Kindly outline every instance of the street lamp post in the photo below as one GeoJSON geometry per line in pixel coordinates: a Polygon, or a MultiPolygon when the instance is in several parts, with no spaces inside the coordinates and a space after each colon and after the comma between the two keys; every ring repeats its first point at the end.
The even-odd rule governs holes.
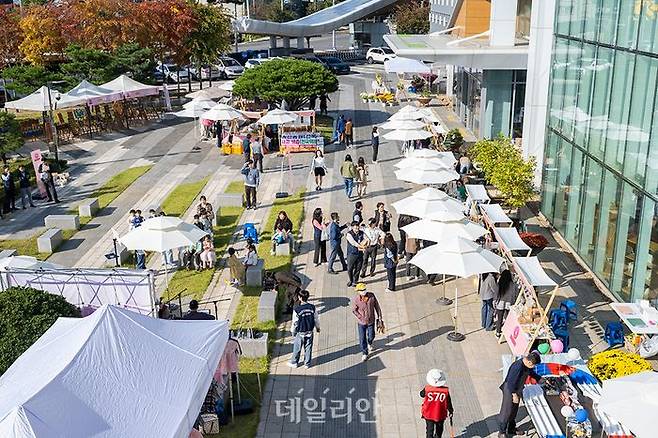
{"type": "MultiPolygon", "coordinates": [[[[335,52],[336,49],[336,32],[335,28],[332,32],[332,47],[335,52]]],[[[332,6],[335,6],[335,0],[332,1],[332,6]]]]}
{"type": "MultiPolygon", "coordinates": [[[[48,93],[49,113],[49,121],[51,125],[51,131],[53,135],[55,158],[56,163],[59,163],[58,151],[59,147],[59,138],[56,124],[54,120],[54,109],[56,109],[56,102],[54,107],[53,106],[51,92],[51,88],[54,82],[48,81],[46,85],[48,93]]],[[[56,97],[57,101],[60,97],[56,97]]]]}

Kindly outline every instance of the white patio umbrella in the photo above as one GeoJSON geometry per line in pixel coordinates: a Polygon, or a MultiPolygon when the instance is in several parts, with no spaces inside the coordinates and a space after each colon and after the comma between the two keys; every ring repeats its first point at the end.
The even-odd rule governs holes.
{"type": "MultiPolygon", "coordinates": [[[[435,274],[450,275],[463,278],[490,272],[499,272],[501,266],[504,262],[503,258],[466,239],[451,234],[435,245],[422,249],[409,262],[420,268],[427,274],[435,274]]],[[[455,341],[462,341],[466,337],[457,331],[458,305],[458,292],[455,284],[454,316],[454,330],[448,335],[448,339],[455,341]]],[[[444,295],[445,293],[445,276],[444,278],[444,295]]]]}
{"type": "Polygon", "coordinates": [[[487,234],[488,230],[478,224],[463,218],[459,221],[439,222],[434,220],[422,219],[411,224],[405,226],[401,228],[410,237],[439,243],[444,240],[453,235],[471,240],[475,240],[487,234]]]}
{"type": "Polygon", "coordinates": [[[230,81],[225,82],[218,86],[218,88],[227,91],[232,92],[235,82],[234,80],[230,80],[230,81]]]}
{"type": "Polygon", "coordinates": [[[200,116],[203,119],[217,121],[228,121],[244,117],[242,112],[226,104],[217,104],[200,116]]]}
{"type": "Polygon", "coordinates": [[[395,202],[391,204],[398,214],[412,216],[425,219],[431,216],[433,217],[451,219],[455,221],[466,218],[462,211],[464,207],[461,203],[451,198],[435,199],[430,200],[418,198],[412,195],[395,202]]]}
{"type": "Polygon", "coordinates": [[[654,417],[655,413],[658,408],[658,374],[652,371],[647,371],[639,373],[603,381],[601,396],[598,407],[632,432],[639,438],[651,437],[656,436],[654,417]]]}
{"type": "Polygon", "coordinates": [[[455,164],[439,156],[436,157],[427,158],[409,157],[405,158],[395,164],[394,167],[401,169],[439,169],[437,168],[452,169],[455,164]],[[431,166],[433,167],[426,167],[431,166]]]}
{"type": "MultiPolygon", "coordinates": [[[[128,250],[134,250],[153,251],[163,253],[166,251],[196,244],[202,238],[209,233],[192,224],[187,223],[176,217],[161,216],[145,220],[142,224],[125,235],[118,239],[128,250]]],[[[165,276],[168,288],[168,273],[166,264],[164,264],[165,270],[165,276]]]]}
{"type": "Polygon", "coordinates": [[[431,73],[431,68],[419,60],[397,56],[397,57],[384,61],[384,66],[386,73],[431,73]]]}
{"type": "Polygon", "coordinates": [[[194,99],[195,98],[214,99],[218,99],[229,96],[230,92],[221,88],[217,85],[214,85],[205,89],[199,90],[186,94],[185,97],[194,99]]]}
{"type": "Polygon", "coordinates": [[[0,270],[23,269],[35,270],[40,269],[59,269],[63,266],[52,263],[42,261],[30,256],[11,256],[9,257],[0,258],[0,270]]]}
{"type": "Polygon", "coordinates": [[[391,120],[384,123],[379,127],[382,129],[389,130],[404,129],[420,129],[424,128],[427,124],[422,122],[418,120],[413,119],[411,120],[391,120]]]}
{"type": "Polygon", "coordinates": [[[443,191],[433,187],[427,187],[413,193],[411,196],[415,198],[426,200],[445,199],[453,199],[443,191]]]}
{"type": "Polygon", "coordinates": [[[384,134],[384,138],[388,140],[406,141],[421,140],[426,139],[432,137],[432,135],[429,131],[417,129],[411,129],[407,130],[397,129],[399,130],[392,131],[386,134],[384,134]]]}
{"type": "Polygon", "coordinates": [[[408,158],[436,158],[440,159],[445,162],[450,164],[450,168],[455,165],[457,161],[452,152],[442,151],[438,151],[431,149],[417,149],[411,151],[408,158]]]}
{"type": "Polygon", "coordinates": [[[216,106],[218,104],[212,100],[208,98],[202,97],[197,97],[184,104],[183,103],[183,108],[188,109],[195,109],[193,110],[201,109],[208,110],[216,106]]]}
{"type": "Polygon", "coordinates": [[[455,171],[451,169],[439,168],[436,170],[419,170],[406,168],[395,171],[396,179],[416,184],[444,184],[453,180],[459,179],[459,174],[455,171]]]}
{"type": "Polygon", "coordinates": [[[258,123],[268,125],[280,125],[297,121],[299,116],[296,113],[279,109],[275,109],[270,111],[258,120],[258,123]]]}

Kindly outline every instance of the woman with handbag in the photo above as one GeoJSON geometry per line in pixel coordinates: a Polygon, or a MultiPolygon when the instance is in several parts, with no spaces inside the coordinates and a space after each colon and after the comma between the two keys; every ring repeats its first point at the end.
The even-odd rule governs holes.
{"type": "Polygon", "coordinates": [[[326,254],[326,245],[328,238],[328,230],[323,221],[323,216],[321,208],[316,208],[313,213],[312,223],[314,231],[314,263],[316,267],[327,261],[326,254]]]}
{"type": "Polygon", "coordinates": [[[386,233],[384,240],[384,267],[386,268],[388,284],[385,292],[391,292],[395,291],[396,285],[396,275],[397,265],[399,261],[398,254],[398,247],[396,241],[391,233],[386,233]]]}

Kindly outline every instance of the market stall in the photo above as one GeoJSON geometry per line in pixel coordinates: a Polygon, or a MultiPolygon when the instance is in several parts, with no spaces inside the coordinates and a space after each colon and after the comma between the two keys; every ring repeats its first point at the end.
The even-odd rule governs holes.
{"type": "Polygon", "coordinates": [[[500,204],[480,204],[479,207],[482,214],[482,218],[487,228],[492,229],[495,227],[510,227],[513,225],[513,221],[507,215],[503,210],[500,204]]]}
{"type": "Polygon", "coordinates": [[[625,346],[627,350],[634,353],[638,353],[643,357],[651,357],[655,355],[658,350],[658,335],[658,315],[658,310],[651,306],[648,301],[643,301],[639,303],[611,303],[610,306],[630,331],[633,335],[625,337],[625,346]]]}
{"type": "Polygon", "coordinates": [[[493,227],[493,233],[499,245],[499,248],[502,253],[509,258],[515,256],[517,252],[529,256],[532,250],[521,238],[515,227],[493,227]]]}

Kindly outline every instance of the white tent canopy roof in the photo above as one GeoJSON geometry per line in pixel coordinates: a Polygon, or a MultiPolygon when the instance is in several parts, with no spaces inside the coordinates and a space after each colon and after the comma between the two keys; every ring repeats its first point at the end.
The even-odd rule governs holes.
{"type": "Polygon", "coordinates": [[[64,95],[74,98],[81,98],[86,100],[91,105],[121,100],[123,97],[121,92],[97,86],[84,79],[75,87],[64,95]]]}
{"type": "Polygon", "coordinates": [[[200,116],[202,119],[218,121],[227,121],[231,120],[244,118],[244,114],[240,111],[234,108],[229,105],[223,103],[219,103],[214,106],[200,116]]]}
{"type": "Polygon", "coordinates": [[[464,219],[463,209],[463,205],[458,201],[448,197],[444,198],[438,198],[431,200],[422,199],[413,195],[395,202],[391,204],[398,214],[402,214],[422,218],[427,218],[430,216],[448,218],[451,220],[459,220],[464,219]]]}
{"type": "Polygon", "coordinates": [[[140,250],[162,252],[174,249],[193,245],[209,233],[192,224],[187,223],[176,217],[160,216],[145,220],[141,225],[120,238],[119,241],[129,250],[140,250]]]}
{"type": "Polygon", "coordinates": [[[386,73],[431,73],[431,68],[419,60],[397,56],[397,57],[384,61],[384,66],[386,73]]]}
{"type": "Polygon", "coordinates": [[[421,140],[426,139],[432,137],[432,133],[428,131],[420,129],[400,129],[384,134],[384,138],[388,140],[407,141],[417,140],[421,140]]]}
{"type": "Polygon", "coordinates": [[[423,219],[402,227],[408,237],[416,238],[440,243],[443,240],[452,235],[462,237],[470,240],[474,240],[488,233],[486,229],[478,224],[464,219],[462,221],[448,222],[439,222],[423,219]]]}
{"type": "Polygon", "coordinates": [[[655,415],[658,405],[658,373],[651,371],[646,371],[640,373],[603,381],[601,396],[599,403],[599,408],[619,422],[626,428],[633,432],[637,438],[651,438],[656,436],[655,415]]]}
{"type": "Polygon", "coordinates": [[[410,263],[420,268],[427,274],[437,274],[452,275],[463,278],[478,274],[489,272],[499,272],[500,268],[505,260],[490,251],[486,250],[471,242],[465,242],[453,251],[444,251],[440,241],[438,244],[422,249],[411,259],[410,263]]]}
{"type": "Polygon", "coordinates": [[[408,169],[406,168],[415,169],[428,169],[428,166],[432,166],[436,169],[437,168],[452,169],[454,163],[452,163],[440,156],[435,157],[425,158],[412,157],[408,157],[401,160],[394,165],[396,168],[403,169],[408,169]]]}
{"type": "Polygon", "coordinates": [[[258,120],[258,123],[266,125],[281,125],[283,124],[297,121],[299,117],[296,113],[279,109],[275,109],[268,112],[258,120]]]}
{"type": "Polygon", "coordinates": [[[493,231],[495,236],[497,240],[501,243],[508,249],[512,251],[530,251],[531,249],[521,238],[516,228],[510,227],[494,227],[493,231]]]}
{"type": "Polygon", "coordinates": [[[120,75],[120,76],[109,82],[102,84],[101,87],[110,90],[120,92],[127,98],[140,97],[159,94],[160,87],[143,84],[125,75],[120,75]]]}
{"type": "Polygon", "coordinates": [[[50,89],[50,96],[48,87],[43,86],[29,95],[17,100],[6,102],[5,108],[18,110],[42,112],[50,110],[52,105],[52,109],[60,109],[78,106],[85,105],[86,99],[78,97],[73,97],[60,93],[56,90],[50,89]]]}
{"type": "Polygon", "coordinates": [[[405,169],[395,170],[396,179],[416,184],[444,184],[450,181],[459,179],[459,174],[455,171],[451,169],[438,168],[435,170],[405,169]]]}
{"type": "Polygon", "coordinates": [[[490,199],[484,185],[465,184],[465,187],[468,197],[471,201],[478,202],[489,203],[490,199]]]}
{"type": "Polygon", "coordinates": [[[523,275],[529,284],[536,287],[553,287],[557,285],[546,273],[540,263],[537,257],[513,257],[515,263],[519,268],[521,272],[519,274],[523,275]]]}
{"type": "Polygon", "coordinates": [[[112,306],[104,306],[86,318],[61,318],[19,358],[0,378],[0,435],[4,438],[106,438],[151,437],[174,438],[187,437],[194,423],[228,339],[228,327],[225,321],[181,321],[159,320],[112,306]]]}
{"type": "Polygon", "coordinates": [[[497,224],[512,224],[513,222],[505,213],[502,208],[499,204],[481,204],[479,207],[485,215],[489,218],[492,223],[497,224]]]}

